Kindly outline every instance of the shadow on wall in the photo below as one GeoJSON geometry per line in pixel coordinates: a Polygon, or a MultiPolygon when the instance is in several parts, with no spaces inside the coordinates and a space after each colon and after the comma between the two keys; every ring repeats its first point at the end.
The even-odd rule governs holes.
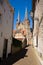
{"type": "Polygon", "coordinates": [[[20,60],[21,58],[28,57],[27,55],[26,57],[26,54],[28,50],[29,49],[23,49],[21,50],[15,54],[8,56],[8,58],[7,59],[2,61],[0,65],[11,65],[16,62],[20,60]]]}
{"type": "MultiPolygon", "coordinates": [[[[3,59],[0,63],[0,65],[11,65],[16,62],[20,60],[21,58],[28,57],[27,55],[26,57],[27,50],[28,52],[28,49],[22,48],[22,42],[17,40],[18,39],[14,39],[13,37],[13,43],[11,44],[15,47],[13,48],[19,48],[20,50],[15,53],[11,54],[13,53],[11,53],[8,57],[7,59],[3,59]]],[[[13,51],[15,52],[15,50],[13,51]]]]}

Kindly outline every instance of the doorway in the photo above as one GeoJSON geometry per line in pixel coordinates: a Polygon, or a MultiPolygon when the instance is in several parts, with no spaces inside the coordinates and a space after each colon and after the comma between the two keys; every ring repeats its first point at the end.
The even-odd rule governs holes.
{"type": "Polygon", "coordinates": [[[3,59],[6,58],[7,50],[8,39],[4,39],[4,43],[3,54],[3,59]]]}

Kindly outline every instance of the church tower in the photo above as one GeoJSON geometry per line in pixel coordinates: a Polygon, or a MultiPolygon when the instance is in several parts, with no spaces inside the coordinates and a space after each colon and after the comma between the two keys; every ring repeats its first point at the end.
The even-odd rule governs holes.
{"type": "Polygon", "coordinates": [[[25,12],[24,20],[25,24],[31,25],[30,24],[28,17],[28,9],[26,7],[25,12]]]}
{"type": "Polygon", "coordinates": [[[20,23],[20,13],[18,12],[17,22],[16,25],[16,29],[17,29],[20,23]]]}
{"type": "Polygon", "coordinates": [[[30,23],[28,17],[28,9],[26,7],[25,13],[24,24],[26,31],[26,32],[27,44],[28,46],[31,36],[30,27],[30,23]]]}
{"type": "Polygon", "coordinates": [[[28,9],[26,7],[25,14],[25,20],[28,20],[28,9]]]}
{"type": "Polygon", "coordinates": [[[17,23],[21,22],[20,21],[20,13],[18,12],[17,23]]]}
{"type": "Polygon", "coordinates": [[[21,22],[20,21],[20,15],[18,11],[18,14],[16,27],[17,32],[19,30],[20,31],[24,31],[25,30],[26,31],[26,35],[25,36],[27,40],[27,45],[28,45],[31,38],[31,34],[30,27],[30,23],[28,17],[28,9],[26,7],[25,12],[25,14],[23,23],[21,22]]]}

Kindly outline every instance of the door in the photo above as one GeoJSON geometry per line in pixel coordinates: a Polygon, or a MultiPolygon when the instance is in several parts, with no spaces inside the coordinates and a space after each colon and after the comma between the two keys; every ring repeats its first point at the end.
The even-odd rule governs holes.
{"type": "Polygon", "coordinates": [[[7,50],[8,39],[4,39],[4,43],[3,54],[3,58],[6,58],[7,50]]]}

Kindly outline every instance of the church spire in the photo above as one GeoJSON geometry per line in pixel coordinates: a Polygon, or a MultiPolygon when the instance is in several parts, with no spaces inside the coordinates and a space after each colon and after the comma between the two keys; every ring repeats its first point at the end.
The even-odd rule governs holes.
{"type": "Polygon", "coordinates": [[[26,7],[25,14],[25,19],[28,19],[28,9],[26,7]]]}
{"type": "Polygon", "coordinates": [[[20,21],[20,13],[18,12],[17,23],[21,22],[20,21]]]}

